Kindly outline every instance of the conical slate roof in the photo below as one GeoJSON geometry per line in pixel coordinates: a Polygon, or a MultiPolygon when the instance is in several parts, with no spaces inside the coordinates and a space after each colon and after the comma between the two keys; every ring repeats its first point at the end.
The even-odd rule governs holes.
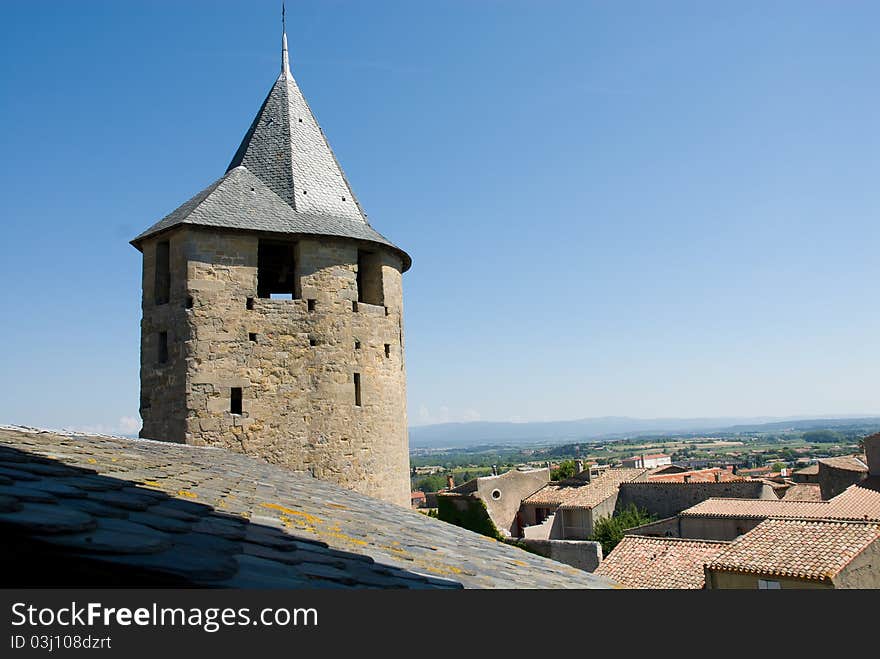
{"type": "Polygon", "coordinates": [[[308,104],[289,70],[286,33],[283,37],[281,73],[270,91],[232,160],[225,175],[131,241],[137,248],[145,238],[182,224],[286,234],[336,236],[377,243],[390,248],[402,257],[404,271],[411,266],[410,257],[371,227],[308,104]]]}

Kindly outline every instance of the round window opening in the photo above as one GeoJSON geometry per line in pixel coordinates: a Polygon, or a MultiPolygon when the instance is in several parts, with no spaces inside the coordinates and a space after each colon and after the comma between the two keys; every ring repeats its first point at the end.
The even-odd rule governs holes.
{"type": "Polygon", "coordinates": [[[500,499],[502,495],[500,490],[498,489],[494,489],[491,493],[491,497],[495,500],[496,500],[500,499]]]}

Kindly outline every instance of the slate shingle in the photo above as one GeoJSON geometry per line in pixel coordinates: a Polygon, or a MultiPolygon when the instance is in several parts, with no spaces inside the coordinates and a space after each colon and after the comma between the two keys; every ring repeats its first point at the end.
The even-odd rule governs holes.
{"type": "Polygon", "coordinates": [[[138,576],[138,584],[227,587],[536,588],[609,588],[612,582],[409,510],[239,454],[210,448],[151,441],[0,429],[0,469],[17,463],[22,478],[4,487],[0,500],[0,555],[7,558],[0,583],[30,584],[21,567],[28,551],[40,551],[39,566],[65,561],[65,579],[71,570],[88,569],[102,578],[118,579],[117,586],[131,585],[127,580],[138,576]],[[30,464],[49,466],[39,482],[57,480],[69,489],[82,485],[81,496],[56,496],[31,488],[30,464]],[[161,485],[148,489],[135,484],[142,478],[161,485]],[[28,501],[34,491],[46,498],[40,504],[28,501]],[[237,505],[235,515],[226,511],[237,505]]]}

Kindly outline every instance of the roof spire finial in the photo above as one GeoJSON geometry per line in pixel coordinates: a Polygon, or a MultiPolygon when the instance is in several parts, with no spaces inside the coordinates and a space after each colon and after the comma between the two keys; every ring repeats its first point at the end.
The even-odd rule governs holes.
{"type": "Polygon", "coordinates": [[[286,29],[286,14],[285,3],[282,1],[282,62],[281,69],[282,75],[290,76],[291,75],[288,52],[286,29]]]}

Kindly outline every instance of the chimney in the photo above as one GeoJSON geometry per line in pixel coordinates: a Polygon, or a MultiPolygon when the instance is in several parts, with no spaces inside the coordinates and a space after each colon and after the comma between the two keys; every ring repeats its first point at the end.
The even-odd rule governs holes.
{"type": "Polygon", "coordinates": [[[498,473],[497,465],[492,464],[492,475],[497,477],[498,473]]]}
{"type": "Polygon", "coordinates": [[[863,443],[870,476],[880,476],[880,433],[876,433],[862,439],[863,443]]]}
{"type": "Polygon", "coordinates": [[[715,472],[714,475],[714,479],[716,483],[721,482],[721,473],[719,472],[715,472]]]}
{"type": "Polygon", "coordinates": [[[448,489],[452,489],[455,487],[455,483],[454,478],[452,474],[448,474],[447,477],[447,483],[448,489]]]}
{"type": "Polygon", "coordinates": [[[577,475],[578,474],[584,471],[584,461],[579,459],[575,461],[576,471],[577,475]]]}
{"type": "Polygon", "coordinates": [[[683,475],[683,482],[685,483],[689,483],[690,481],[691,476],[687,474],[683,475]]]}

